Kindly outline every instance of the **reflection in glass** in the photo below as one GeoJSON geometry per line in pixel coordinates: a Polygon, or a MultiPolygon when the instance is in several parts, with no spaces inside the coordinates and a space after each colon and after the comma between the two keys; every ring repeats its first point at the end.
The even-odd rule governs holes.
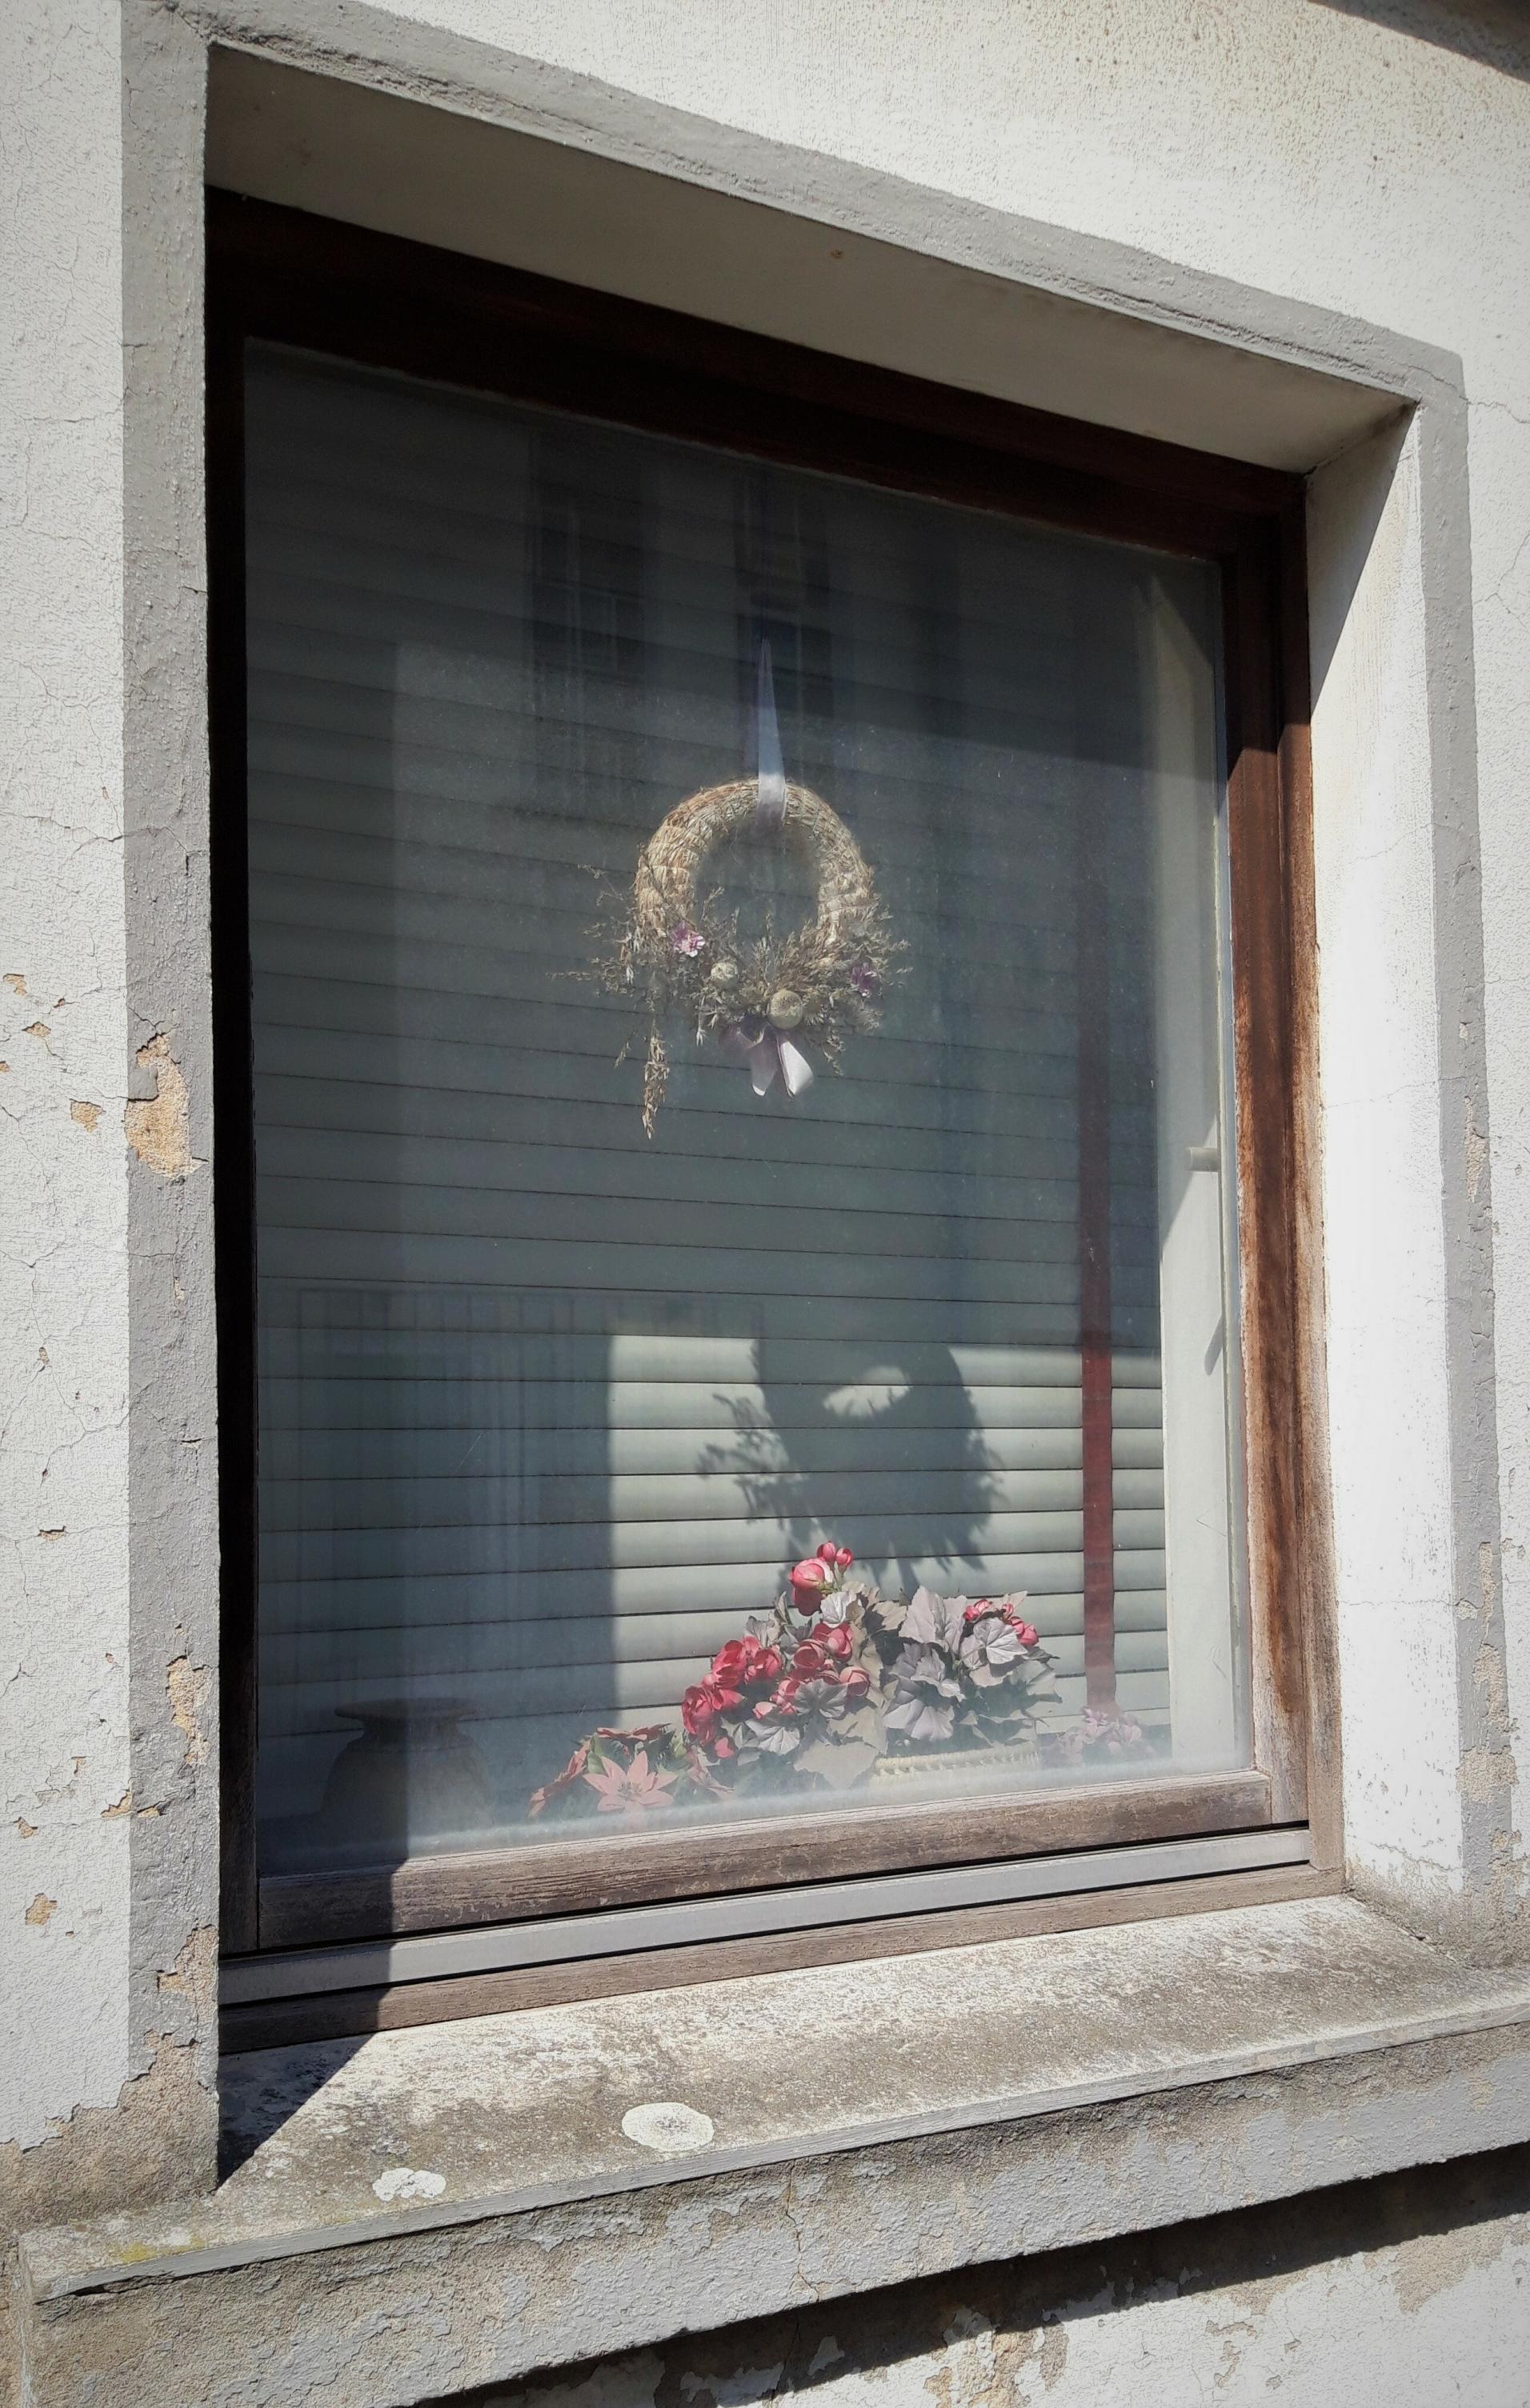
{"type": "MultiPolygon", "coordinates": [[[[265,1872],[754,1813],[964,1792],[1247,1761],[1232,1427],[1235,1378],[1213,569],[269,350],[252,353],[247,401],[250,769],[260,1344],[260,1852],[265,1872]],[[813,1082],[792,1096],[707,1027],[670,1026],[668,1092],[644,1136],[642,1016],[600,985],[601,888],[627,891],[642,847],[684,797],[747,778],[772,796],[781,781],[819,795],[855,838],[903,952],[834,1068],[798,1026],[813,1082]],[[787,1576],[830,1545],[853,1556],[823,1584],[787,1576]]],[[[760,814],[709,859],[704,893],[752,944],[814,918],[811,867],[760,814]]]]}

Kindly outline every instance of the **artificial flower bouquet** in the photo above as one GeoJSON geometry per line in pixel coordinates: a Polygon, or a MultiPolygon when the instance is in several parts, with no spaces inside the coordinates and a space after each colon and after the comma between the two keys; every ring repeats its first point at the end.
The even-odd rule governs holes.
{"type": "Polygon", "coordinates": [[[563,1771],[530,1799],[530,1815],[644,1814],[750,1794],[847,1789],[869,1778],[884,1756],[950,1756],[1028,1740],[1035,1731],[1037,1704],[1057,1702],[1050,1657],[1022,1612],[1023,1595],[971,1599],[919,1587],[909,1601],[885,1598],[856,1568],[851,1551],[827,1541],[794,1568],[770,1615],[749,1619],[743,1635],[719,1648],[705,1677],[684,1694],[680,1722],[594,1730],[579,1742],[563,1771]]]}
{"type": "Polygon", "coordinates": [[[1140,1722],[1131,1713],[1116,1709],[1104,1711],[1090,1707],[1086,1710],[1080,1721],[1066,1730],[1047,1735],[1046,1751],[1050,1759],[1063,1766],[1107,1765],[1118,1758],[1136,1758],[1150,1753],[1148,1739],[1140,1722]]]}

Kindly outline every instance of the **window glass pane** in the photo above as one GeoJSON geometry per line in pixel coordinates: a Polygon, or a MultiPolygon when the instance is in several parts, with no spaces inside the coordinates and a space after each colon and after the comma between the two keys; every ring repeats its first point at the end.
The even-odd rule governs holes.
{"type": "Polygon", "coordinates": [[[655,437],[255,349],[247,384],[249,735],[259,1296],[260,1855],[266,1872],[849,1802],[864,1807],[1248,1761],[1237,1561],[1221,803],[1213,568],[655,437]],[[678,804],[743,782],[661,846],[628,993],[619,953],[639,857],[678,804]],[[668,1085],[644,1134],[649,972],[658,978],[668,1085]],[[856,1559],[821,1576],[787,1574],[830,1541],[856,1559]]]}

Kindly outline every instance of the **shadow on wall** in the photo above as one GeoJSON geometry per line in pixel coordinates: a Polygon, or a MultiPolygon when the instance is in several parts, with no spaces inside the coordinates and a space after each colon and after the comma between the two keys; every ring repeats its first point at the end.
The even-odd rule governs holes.
{"type": "MultiPolygon", "coordinates": [[[[1324,513],[1324,551],[1311,561],[1315,571],[1308,596],[1312,704],[1317,706],[1352,610],[1397,475],[1411,424],[1411,414],[1404,411],[1321,474],[1328,480],[1341,474],[1346,481],[1341,508],[1324,513]]],[[[1312,537],[1309,509],[1309,550],[1318,554],[1312,537]]]]}
{"type": "Polygon", "coordinates": [[[1305,2195],[1296,2200],[1121,2240],[927,2280],[564,2370],[521,2386],[455,2395],[456,2408],[721,2408],[825,2392],[837,2403],[876,2398],[889,2408],[986,2407],[1119,2408],[1148,2400],[1168,2408],[1205,2395],[1241,2408],[1275,2395],[1290,2408],[1331,2408],[1335,2398],[1395,2401],[1404,2408],[1455,2400],[1497,2408],[1523,2401],[1523,2322],[1515,2303],[1530,2212],[1530,2148],[1522,2147],[1305,2195]]]}
{"type": "Polygon", "coordinates": [[[1364,19],[1391,31],[1446,49],[1506,73],[1530,79],[1530,18],[1522,0],[1309,0],[1311,5],[1364,19]]]}

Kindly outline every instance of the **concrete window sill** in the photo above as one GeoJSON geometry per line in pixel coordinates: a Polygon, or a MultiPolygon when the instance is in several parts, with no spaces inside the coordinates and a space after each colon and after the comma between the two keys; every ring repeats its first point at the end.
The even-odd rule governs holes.
{"type": "Polygon", "coordinates": [[[1240,2207],[1327,2184],[1530,2138],[1530,1971],[1477,1968],[1413,1939],[1348,1898],[1327,1897],[599,2001],[253,2055],[226,2065],[228,2118],[245,2160],[208,2202],[27,2236],[21,2258],[23,2343],[35,2396],[141,2408],[220,2399],[238,2367],[241,2407],[386,2408],[835,2295],[1240,2207]],[[660,2104],[689,2112],[647,2119],[631,2112],[660,2104]]]}

